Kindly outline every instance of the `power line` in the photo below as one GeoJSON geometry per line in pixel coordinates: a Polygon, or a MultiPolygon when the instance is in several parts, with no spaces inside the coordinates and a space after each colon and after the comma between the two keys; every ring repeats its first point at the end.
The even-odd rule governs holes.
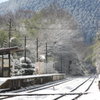
{"type": "Polygon", "coordinates": [[[56,30],[61,29],[59,30],[63,29],[61,30],[65,29],[69,30],[74,29],[72,30],[77,29],[96,29],[100,28],[100,27],[76,27],[75,25],[75,29],[72,25],[73,28],[72,29],[70,25],[70,27],[66,27],[62,28],[64,27],[58,28],[54,28],[42,27],[35,27],[23,26],[17,26],[20,27],[24,27],[22,28],[26,27],[25,28],[38,29],[45,29],[56,30]]]}

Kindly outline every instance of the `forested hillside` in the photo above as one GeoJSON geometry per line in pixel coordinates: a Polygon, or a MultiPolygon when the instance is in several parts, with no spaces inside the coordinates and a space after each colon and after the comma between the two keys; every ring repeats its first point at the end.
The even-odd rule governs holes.
{"type": "Polygon", "coordinates": [[[58,7],[62,9],[65,9],[71,13],[72,13],[72,14],[78,23],[78,25],[81,31],[84,35],[84,37],[85,41],[91,43],[96,34],[98,30],[98,22],[100,19],[100,1],[98,0],[87,0],[89,1],[85,0],[20,0],[22,1],[18,0],[10,0],[4,3],[0,4],[0,14],[4,14],[11,11],[14,12],[15,12],[20,9],[28,10],[39,11],[44,8],[48,7],[49,5],[53,3],[57,4],[58,7]]]}
{"type": "MultiPolygon", "coordinates": [[[[35,64],[36,62],[36,41],[38,37],[38,44],[39,52],[38,50],[39,55],[46,55],[46,43],[47,45],[47,58],[48,60],[47,67],[45,67],[45,61],[43,62],[41,62],[41,73],[45,73],[46,68],[48,69],[48,73],[52,73],[56,71],[61,72],[65,72],[66,74],[70,73],[73,75],[84,75],[84,73],[86,70],[86,69],[83,62],[82,61],[86,55],[83,54],[88,51],[87,50],[88,47],[84,47],[83,39],[82,34],[78,28],[77,22],[70,13],[64,10],[58,9],[56,5],[52,5],[45,9],[44,9],[37,13],[32,11],[26,10],[20,10],[15,13],[17,14],[14,14],[10,12],[4,16],[0,16],[0,21],[2,22],[0,26],[1,34],[1,39],[5,40],[3,41],[1,41],[1,47],[8,47],[8,43],[9,43],[8,37],[9,27],[8,28],[9,22],[9,18],[11,18],[12,27],[11,28],[11,37],[16,37],[15,39],[11,41],[11,47],[16,46],[20,46],[18,47],[24,48],[24,36],[27,36],[27,40],[28,39],[26,43],[27,47],[26,46],[27,51],[26,56],[30,58],[35,64]],[[76,51],[76,48],[80,48],[83,47],[84,53],[79,49],[80,50],[76,51]],[[70,71],[69,69],[70,66],[70,71]]],[[[20,57],[24,56],[24,54],[18,54],[19,58],[20,57]]],[[[14,59],[18,58],[17,55],[13,55],[14,59]]]]}
{"type": "MultiPolygon", "coordinates": [[[[84,75],[84,73],[95,73],[95,69],[93,65],[91,60],[87,61],[88,60],[84,60],[88,55],[90,51],[89,45],[91,45],[88,43],[92,43],[92,39],[94,38],[97,31],[97,26],[99,18],[99,17],[94,20],[94,17],[98,15],[97,9],[99,11],[98,7],[99,3],[99,1],[92,2],[88,1],[87,2],[88,4],[84,3],[87,1],[78,0],[75,1],[71,0],[61,0],[54,0],[54,2],[51,1],[53,0],[46,0],[42,2],[40,1],[42,0],[22,0],[20,3],[20,0],[9,0],[8,2],[4,3],[1,4],[0,27],[0,44],[1,48],[6,47],[8,47],[9,39],[8,40],[9,25],[9,21],[11,18],[11,37],[15,37],[15,39],[11,41],[11,47],[16,46],[18,46],[22,48],[26,48],[26,56],[30,58],[35,65],[37,66],[36,59],[37,61],[36,53],[38,52],[39,55],[45,55],[46,57],[46,52],[47,54],[47,66],[45,62],[41,62],[41,73],[46,73],[46,69],[48,69],[48,73],[59,72],[65,72],[66,74],[79,75],[84,75]],[[25,36],[27,36],[26,47],[24,47],[24,44],[25,36]],[[38,51],[36,51],[36,47],[37,37],[38,39],[38,51]],[[97,8],[92,8],[93,4],[97,5],[97,8]],[[5,6],[5,10],[4,10],[2,6],[5,6]],[[4,12],[2,14],[2,11],[6,11],[4,12]],[[88,10],[84,9],[87,8],[88,10]],[[64,8],[66,9],[61,9],[64,8]],[[46,47],[47,44],[47,48],[46,47]]],[[[14,55],[12,56],[16,59],[25,55],[21,53],[21,54],[14,55]]]]}

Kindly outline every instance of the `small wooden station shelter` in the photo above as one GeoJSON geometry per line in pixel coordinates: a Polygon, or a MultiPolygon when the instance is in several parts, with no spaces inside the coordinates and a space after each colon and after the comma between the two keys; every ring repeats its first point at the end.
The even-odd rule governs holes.
{"type": "Polygon", "coordinates": [[[19,48],[20,47],[10,47],[8,48],[1,48],[0,51],[0,77],[10,77],[10,73],[11,61],[11,56],[10,55],[17,52],[21,52],[24,50],[19,48]],[[4,55],[8,56],[5,58],[4,55]]]}

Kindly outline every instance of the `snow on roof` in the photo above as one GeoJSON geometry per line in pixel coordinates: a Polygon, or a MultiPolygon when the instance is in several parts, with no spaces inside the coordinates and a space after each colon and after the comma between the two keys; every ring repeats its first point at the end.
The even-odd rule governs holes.
{"type": "Polygon", "coordinates": [[[16,47],[4,48],[0,48],[0,55],[5,54],[9,54],[9,52],[12,53],[23,51],[23,49],[20,49],[20,48],[16,46],[16,47]]]}

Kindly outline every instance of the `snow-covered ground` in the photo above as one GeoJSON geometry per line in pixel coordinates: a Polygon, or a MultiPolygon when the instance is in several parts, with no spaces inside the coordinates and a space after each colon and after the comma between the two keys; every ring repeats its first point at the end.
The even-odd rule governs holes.
{"type": "MultiPolygon", "coordinates": [[[[69,81],[60,85],[56,86],[46,89],[34,92],[31,94],[54,94],[67,93],[71,93],[69,92],[80,84],[85,80],[88,78],[86,77],[77,77],[79,78],[75,78],[71,81],[69,81]]],[[[98,77],[94,82],[92,86],[87,92],[89,92],[89,94],[82,95],[78,100],[100,100],[100,93],[98,87],[98,77]]],[[[5,100],[53,100],[61,95],[50,95],[46,96],[48,95],[44,95],[42,96],[19,96],[7,99],[5,100]]],[[[76,91],[73,92],[77,93],[84,92],[92,80],[91,78],[85,85],[82,85],[84,86],[76,91]]],[[[68,95],[58,100],[67,100],[65,99],[69,100],[72,100],[73,97],[76,97],[76,95],[72,96],[73,95],[68,95]]],[[[24,94],[27,92],[22,92],[20,93],[24,94]]]]}

